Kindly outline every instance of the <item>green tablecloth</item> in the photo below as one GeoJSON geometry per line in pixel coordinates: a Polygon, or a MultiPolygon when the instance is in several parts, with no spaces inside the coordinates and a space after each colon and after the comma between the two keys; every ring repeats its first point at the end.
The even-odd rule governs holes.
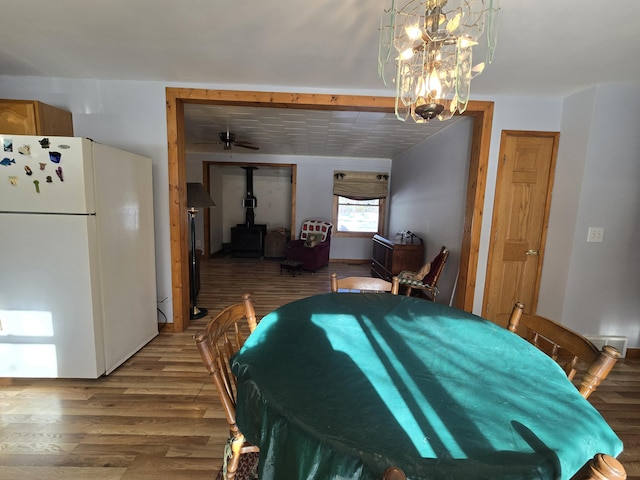
{"type": "Polygon", "coordinates": [[[248,440],[260,446],[260,480],[341,479],[381,479],[386,466],[399,465],[410,479],[567,479],[597,452],[618,456],[623,444],[591,404],[582,397],[554,361],[511,332],[471,314],[420,299],[384,294],[330,293],[293,302],[265,316],[231,364],[238,378],[237,423],[248,440]]]}

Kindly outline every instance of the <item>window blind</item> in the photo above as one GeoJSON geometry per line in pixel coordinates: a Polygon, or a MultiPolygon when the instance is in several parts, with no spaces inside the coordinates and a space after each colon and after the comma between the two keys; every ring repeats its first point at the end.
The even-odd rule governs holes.
{"type": "Polygon", "coordinates": [[[388,185],[389,175],[384,172],[364,172],[342,171],[334,171],[333,194],[357,200],[362,200],[380,198],[386,198],[388,194],[388,185]]]}

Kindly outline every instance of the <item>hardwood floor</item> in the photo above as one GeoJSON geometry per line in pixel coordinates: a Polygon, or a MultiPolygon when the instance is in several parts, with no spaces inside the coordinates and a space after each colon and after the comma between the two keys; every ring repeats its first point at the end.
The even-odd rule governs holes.
{"type": "MultiPolygon", "coordinates": [[[[208,321],[204,318],[194,322],[187,331],[180,333],[162,333],[111,375],[95,380],[37,379],[0,379],[0,480],[28,479],[103,480],[213,479],[221,464],[222,450],[228,431],[214,388],[206,373],[193,343],[192,335],[208,321]]],[[[340,276],[368,274],[368,265],[334,263],[314,274],[304,273],[294,277],[287,273],[280,275],[279,262],[275,260],[221,258],[203,261],[201,265],[202,288],[197,303],[214,313],[229,304],[239,302],[242,292],[252,292],[258,318],[281,305],[302,297],[330,290],[330,273],[335,272],[340,276]]],[[[617,364],[609,377],[590,398],[625,443],[625,451],[620,457],[631,479],[640,480],[640,360],[625,360],[617,364]]]]}

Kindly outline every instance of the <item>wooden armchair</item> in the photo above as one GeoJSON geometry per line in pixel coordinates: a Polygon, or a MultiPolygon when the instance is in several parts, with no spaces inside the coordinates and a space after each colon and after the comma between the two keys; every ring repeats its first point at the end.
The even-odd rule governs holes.
{"type": "Polygon", "coordinates": [[[230,457],[227,462],[227,456],[225,451],[226,480],[234,480],[240,464],[241,456],[250,453],[249,460],[254,463],[253,467],[257,469],[257,453],[260,448],[247,442],[236,424],[236,391],[237,381],[230,369],[229,360],[242,346],[248,334],[254,330],[257,324],[254,307],[249,294],[245,293],[242,298],[242,303],[231,305],[223,310],[214,318],[210,320],[205,328],[194,335],[195,342],[203,361],[216,387],[230,430],[230,457]]]}
{"type": "Polygon", "coordinates": [[[398,277],[394,276],[391,282],[378,278],[368,277],[349,277],[338,279],[336,273],[331,273],[331,291],[335,293],[340,290],[347,291],[378,292],[389,292],[394,295],[398,295],[399,286],[398,277]]]}
{"type": "Polygon", "coordinates": [[[587,398],[607,376],[620,356],[620,352],[612,346],[605,346],[601,351],[590,341],[578,333],[552,320],[539,316],[524,313],[524,305],[518,302],[514,306],[509,319],[508,329],[516,334],[520,325],[526,328],[523,336],[563,366],[569,380],[573,380],[577,370],[577,364],[579,360],[584,361],[587,365],[587,371],[580,383],[579,390],[583,397],[587,398]],[[565,353],[569,356],[567,363],[560,363],[565,353]]]}
{"type": "Polygon", "coordinates": [[[444,245],[431,263],[430,269],[423,279],[416,279],[405,274],[408,272],[401,272],[398,277],[400,284],[405,286],[406,290],[405,292],[406,296],[410,296],[413,290],[421,291],[429,300],[435,302],[438,291],[437,284],[450,252],[444,245]]]}

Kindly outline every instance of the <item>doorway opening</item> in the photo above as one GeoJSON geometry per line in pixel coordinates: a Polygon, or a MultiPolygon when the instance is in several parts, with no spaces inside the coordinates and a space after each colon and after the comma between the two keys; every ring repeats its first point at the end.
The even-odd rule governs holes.
{"type": "Polygon", "coordinates": [[[206,258],[221,250],[225,250],[231,228],[245,219],[244,205],[244,199],[242,195],[236,195],[231,198],[225,193],[224,188],[231,182],[222,182],[222,178],[229,172],[236,173],[236,177],[242,178],[244,167],[256,167],[253,175],[256,180],[257,209],[260,222],[265,222],[270,228],[281,226],[294,233],[296,215],[294,199],[295,201],[297,178],[297,165],[284,163],[237,162],[225,161],[204,161],[202,166],[203,170],[203,183],[210,193],[216,192],[214,200],[220,208],[210,209],[209,214],[204,217],[204,254],[206,258]],[[272,179],[282,186],[282,190],[274,189],[281,194],[273,198],[264,198],[264,195],[259,194],[261,179],[272,179]],[[271,204],[269,210],[265,212],[262,208],[267,203],[271,204]],[[217,188],[212,187],[217,184],[217,188]]]}
{"type": "MultiPolygon", "coordinates": [[[[188,260],[188,225],[186,211],[186,160],[184,132],[184,104],[193,103],[326,110],[394,112],[395,101],[393,97],[315,94],[197,89],[167,87],[166,94],[170,215],[173,315],[173,323],[166,326],[175,332],[185,331],[189,324],[189,286],[188,270],[182,267],[188,260]]],[[[493,114],[493,102],[483,101],[470,101],[464,115],[471,117],[474,121],[463,233],[460,257],[460,269],[455,306],[468,311],[472,310],[479,248],[483,207],[493,114]]]]}

